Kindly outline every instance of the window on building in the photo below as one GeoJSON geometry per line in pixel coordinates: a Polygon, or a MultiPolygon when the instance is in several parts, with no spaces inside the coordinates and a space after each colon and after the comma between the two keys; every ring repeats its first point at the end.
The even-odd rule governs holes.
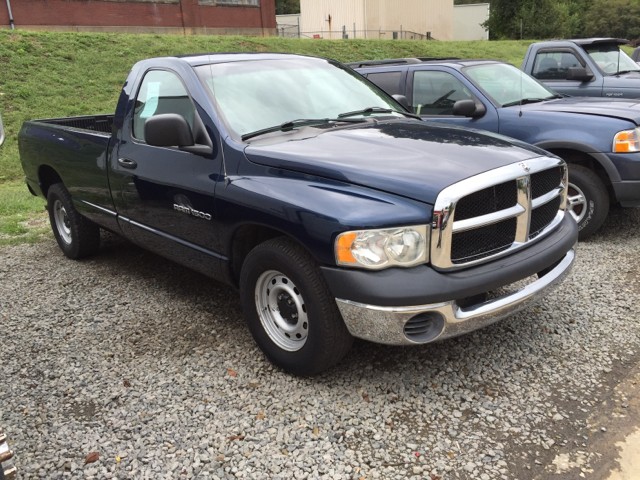
{"type": "Polygon", "coordinates": [[[256,6],[256,7],[260,6],[260,0],[199,0],[199,5],[220,6],[230,6],[228,5],[237,6],[256,6]]]}

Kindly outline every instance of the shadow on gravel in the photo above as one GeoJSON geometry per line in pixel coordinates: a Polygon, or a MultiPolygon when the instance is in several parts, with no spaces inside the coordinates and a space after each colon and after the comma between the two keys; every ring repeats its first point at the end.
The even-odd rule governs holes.
{"type": "Polygon", "coordinates": [[[611,207],[608,217],[602,227],[592,236],[583,242],[587,243],[614,242],[622,242],[640,238],[640,208],[625,208],[615,205],[611,207]]]}

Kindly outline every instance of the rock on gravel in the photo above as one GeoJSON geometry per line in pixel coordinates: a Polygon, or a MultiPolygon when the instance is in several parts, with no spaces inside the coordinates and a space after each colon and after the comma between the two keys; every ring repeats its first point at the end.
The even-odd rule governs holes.
{"type": "Polygon", "coordinates": [[[558,452],[575,460],[566,472],[570,479],[591,468],[599,458],[586,421],[639,358],[640,328],[636,318],[640,295],[638,252],[640,248],[640,213],[636,210],[614,210],[600,233],[578,247],[577,265],[569,278],[546,301],[484,330],[437,344],[411,348],[391,347],[358,342],[341,366],[309,380],[292,377],[272,367],[256,347],[242,321],[237,292],[110,236],[98,257],[77,263],[64,258],[52,241],[0,249],[0,371],[4,383],[0,392],[0,421],[10,437],[22,478],[145,479],[315,479],[525,479],[544,478],[554,472],[558,452]]]}

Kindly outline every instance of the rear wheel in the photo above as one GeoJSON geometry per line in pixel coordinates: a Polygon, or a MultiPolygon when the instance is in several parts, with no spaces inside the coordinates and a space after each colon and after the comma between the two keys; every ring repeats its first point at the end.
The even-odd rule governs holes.
{"type": "Polygon", "coordinates": [[[255,340],[270,361],[288,372],[299,375],[311,375],[316,374],[336,364],[345,356],[352,344],[353,339],[345,326],[336,304],[325,283],[317,264],[304,249],[288,239],[281,237],[264,242],[253,249],[246,258],[241,272],[240,289],[242,304],[248,326],[255,340]]]}
{"type": "Polygon", "coordinates": [[[568,200],[568,208],[569,212],[574,218],[578,224],[579,232],[579,239],[583,240],[587,238],[597,231],[602,225],[606,218],[610,207],[609,196],[606,187],[597,175],[591,170],[580,165],[569,164],[569,171],[568,200]]]}
{"type": "Polygon", "coordinates": [[[47,194],[48,212],[53,233],[60,248],[66,256],[72,259],[77,259],[92,255],[98,251],[100,243],[100,231],[97,225],[81,215],[74,207],[69,193],[61,182],[50,186],[47,194]]]}

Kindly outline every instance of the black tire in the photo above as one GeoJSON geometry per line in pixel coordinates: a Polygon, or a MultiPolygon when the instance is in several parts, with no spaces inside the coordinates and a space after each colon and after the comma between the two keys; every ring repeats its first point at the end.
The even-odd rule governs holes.
{"type": "Polygon", "coordinates": [[[578,224],[579,232],[579,239],[583,240],[587,238],[597,231],[603,224],[608,214],[610,206],[608,191],[600,178],[591,170],[581,165],[569,164],[569,178],[568,207],[569,211],[576,220],[578,224]]]}
{"type": "Polygon", "coordinates": [[[335,302],[314,259],[301,247],[285,237],[279,237],[267,241],[255,247],[248,255],[242,267],[240,282],[240,296],[245,317],[255,341],[272,363],[292,374],[306,376],[317,374],[338,363],[350,349],[353,339],[346,327],[335,302]]]}
{"type": "Polygon", "coordinates": [[[97,225],[81,215],[75,208],[70,195],[62,183],[57,183],[50,186],[47,195],[47,204],[50,222],[55,239],[65,256],[72,259],[78,259],[95,254],[99,250],[100,242],[100,230],[97,225]]]}

